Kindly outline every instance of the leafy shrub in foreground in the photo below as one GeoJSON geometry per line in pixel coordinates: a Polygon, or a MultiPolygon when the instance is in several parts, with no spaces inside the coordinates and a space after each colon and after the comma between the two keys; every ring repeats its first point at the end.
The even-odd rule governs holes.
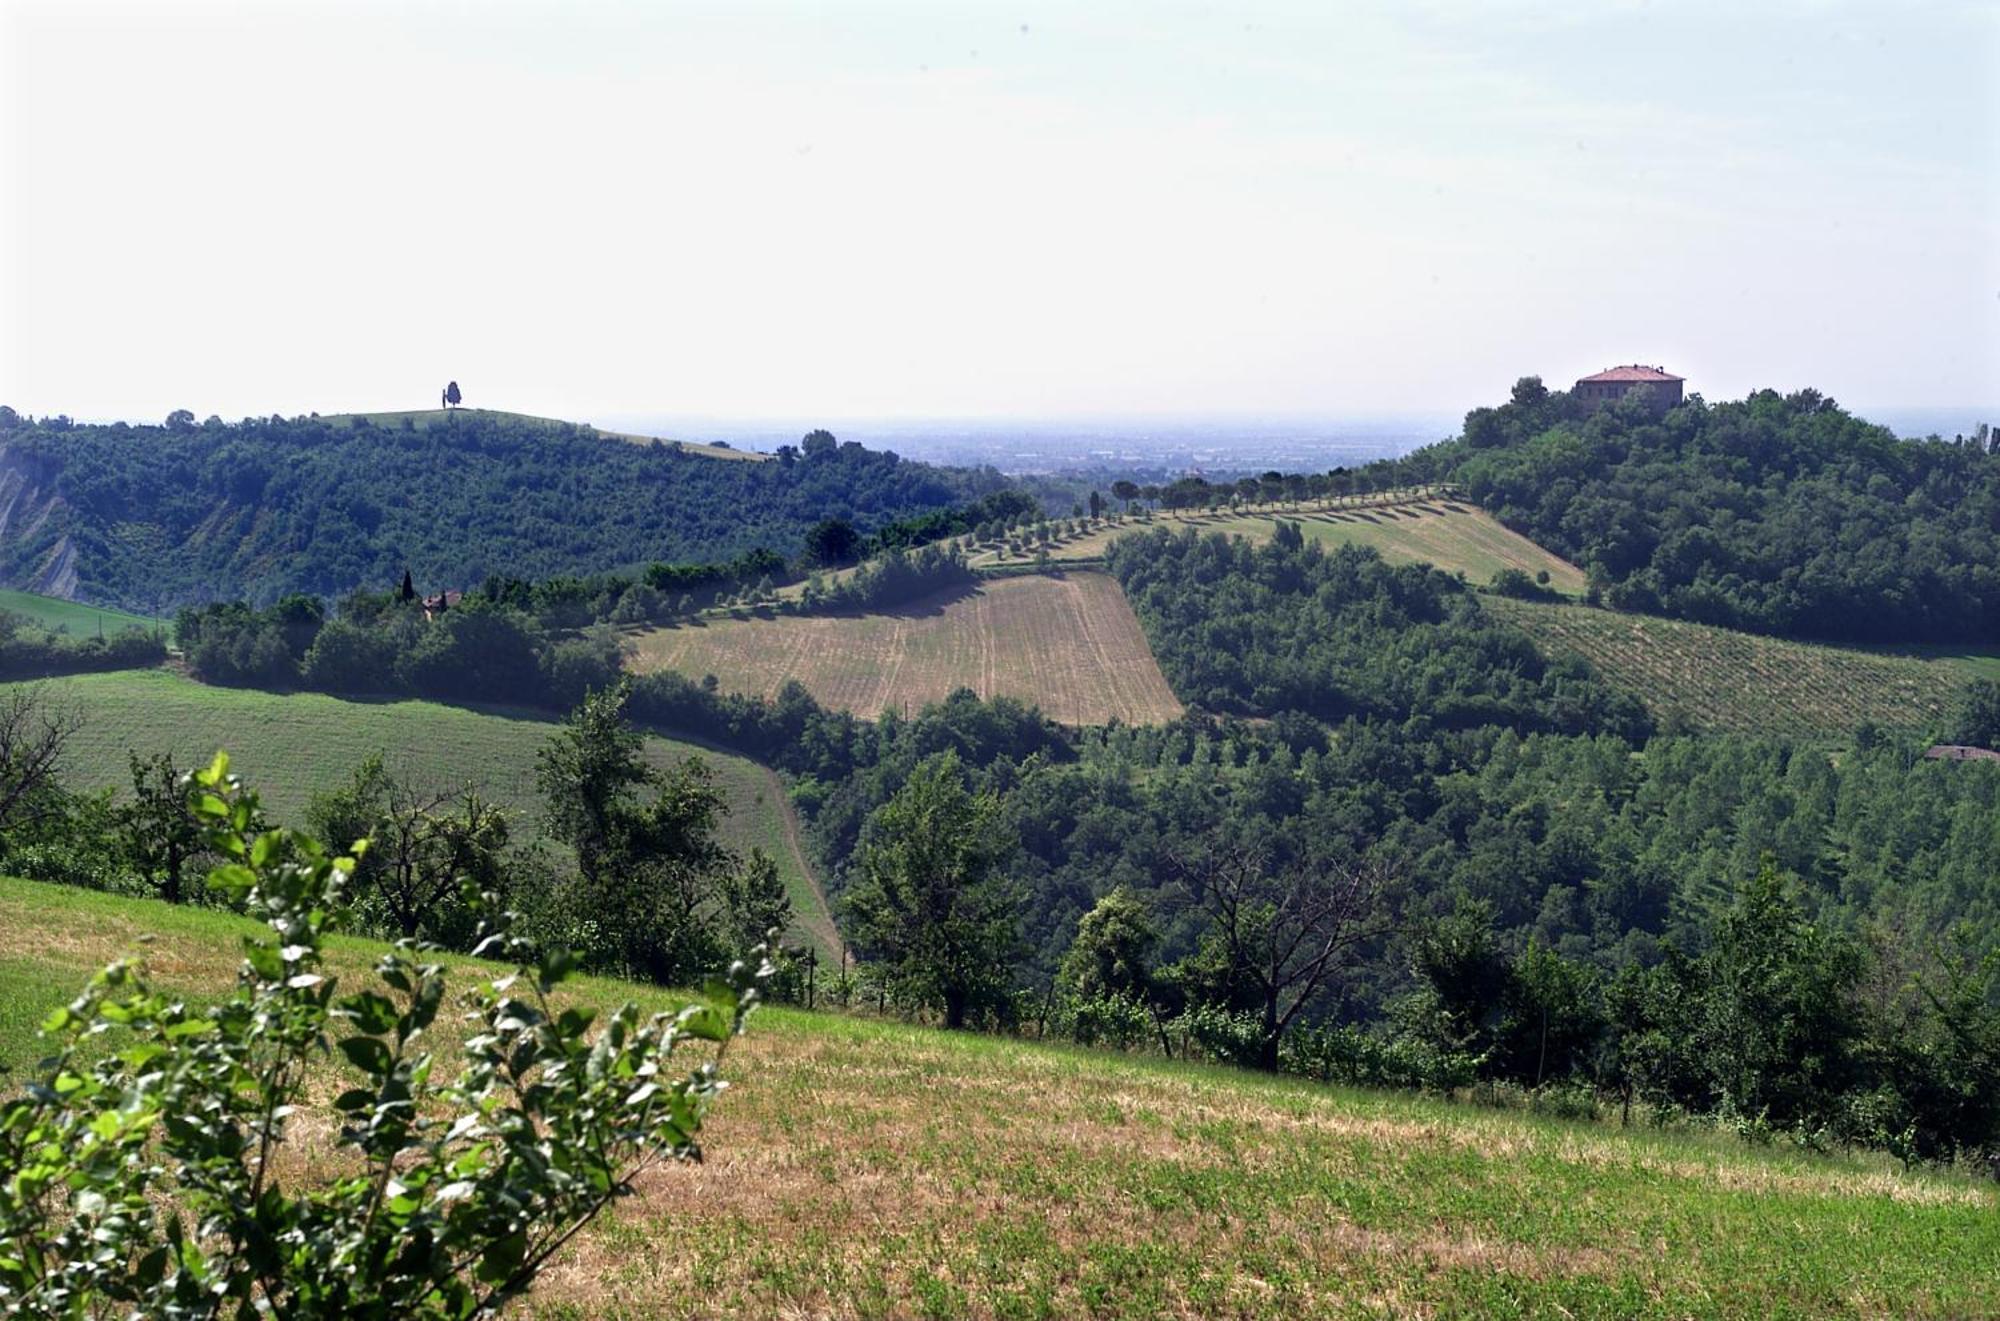
{"type": "Polygon", "coordinates": [[[515,962],[515,973],[478,984],[470,995],[464,1065],[449,1082],[427,1039],[445,998],[445,969],[401,942],[377,964],[378,987],[340,996],[321,956],[355,862],[292,830],[263,830],[257,803],[218,757],[197,779],[196,807],[223,862],[209,883],[266,925],[268,934],[248,939],[236,990],[203,1012],[151,988],[141,962],[113,963],[45,1024],[59,1048],[22,1095],[0,1110],[0,1307],[11,1315],[193,1317],[271,1313],[293,1317],[466,1317],[493,1313],[527,1290],[547,1260],[642,1172],[668,1159],[699,1159],[696,1133],[723,1084],[716,1069],[769,973],[740,963],[709,989],[713,1002],[644,1018],[628,1003],[592,1035],[590,1009],[554,1007],[548,996],[572,966],[567,953],[536,954],[497,923],[480,950],[515,962]],[[278,1152],[315,1097],[314,1066],[336,1047],[360,1083],[337,1096],[338,1174],[318,1183],[287,1169],[278,1152]],[[687,1040],[715,1042],[714,1056],[677,1078],[669,1073],[673,1051],[687,1040]]]}

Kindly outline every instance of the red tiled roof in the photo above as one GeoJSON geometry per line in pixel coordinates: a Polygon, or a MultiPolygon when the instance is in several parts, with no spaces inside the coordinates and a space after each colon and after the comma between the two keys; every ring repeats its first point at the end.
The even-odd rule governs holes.
{"type": "Polygon", "coordinates": [[[1962,745],[1936,745],[1927,750],[1924,755],[1926,759],[1945,760],[2000,760],[2000,752],[1979,747],[1962,745]]]}
{"type": "Polygon", "coordinates": [[[1580,382],[1675,382],[1685,378],[1666,372],[1662,368],[1633,364],[1608,369],[1592,375],[1580,378],[1580,382]]]}

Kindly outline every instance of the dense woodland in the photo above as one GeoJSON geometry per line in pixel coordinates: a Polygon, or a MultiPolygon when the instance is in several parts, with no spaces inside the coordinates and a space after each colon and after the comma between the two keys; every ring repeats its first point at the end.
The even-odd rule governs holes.
{"type": "Polygon", "coordinates": [[[667,562],[714,562],[763,547],[785,557],[799,553],[808,530],[827,519],[845,520],[863,533],[998,492],[1008,484],[997,473],[929,467],[818,433],[770,461],[728,461],[605,437],[587,428],[491,414],[462,414],[422,430],[305,418],[195,423],[183,413],[169,426],[78,426],[63,418],[30,420],[0,409],[0,466],[21,480],[20,521],[33,504],[44,516],[0,549],[0,580],[31,586],[62,546],[74,553],[75,598],[162,615],[181,605],[240,598],[262,605],[296,592],[332,599],[359,588],[387,588],[409,568],[428,590],[472,588],[492,575],[537,579],[667,562]]]}
{"type": "Polygon", "coordinates": [[[2000,441],[1987,437],[1912,442],[1851,415],[1815,391],[1759,392],[1742,401],[1709,405],[1697,397],[1659,417],[1637,398],[1599,410],[1528,377],[1506,404],[1469,413],[1461,437],[1404,461],[1410,471],[1449,477],[1508,525],[1587,569],[1612,606],[1792,637],[1882,643],[2000,641],[2000,441]]]}
{"type": "Polygon", "coordinates": [[[1215,712],[1267,716],[1291,712],[1334,723],[1349,719],[1416,719],[1441,729],[1503,724],[1524,729],[1637,734],[1648,724],[1642,705],[1609,689],[1578,662],[1549,660],[1517,629],[1485,614],[1462,582],[1426,565],[1390,566],[1372,551],[1350,545],[1331,552],[1305,542],[1295,525],[1280,522],[1277,538],[1262,548],[1222,536],[1160,530],[1114,542],[1106,565],[1119,579],[1177,696],[1215,712]]]}

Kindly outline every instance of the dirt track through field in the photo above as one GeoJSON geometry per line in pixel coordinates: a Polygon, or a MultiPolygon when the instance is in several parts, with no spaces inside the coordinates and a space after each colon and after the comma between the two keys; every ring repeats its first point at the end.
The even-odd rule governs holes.
{"type": "Polygon", "coordinates": [[[1115,581],[1102,573],[1076,572],[1059,577],[1035,576],[988,580],[972,592],[927,599],[892,613],[730,619],[641,633],[628,641],[628,665],[638,673],[669,669],[697,678],[713,673],[725,690],[773,697],[788,680],[798,679],[822,705],[873,718],[890,709],[911,713],[963,686],[985,697],[1008,696],[1031,704],[1065,724],[1155,723],[1176,718],[1183,710],[1164,679],[1137,620],[1115,581]]]}

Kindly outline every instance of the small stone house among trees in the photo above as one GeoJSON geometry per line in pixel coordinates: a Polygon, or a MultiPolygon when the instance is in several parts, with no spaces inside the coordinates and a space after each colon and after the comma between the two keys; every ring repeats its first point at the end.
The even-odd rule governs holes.
{"type": "Polygon", "coordinates": [[[435,595],[425,597],[422,602],[422,606],[426,620],[433,620],[450,609],[456,607],[461,603],[464,593],[458,590],[447,590],[435,595]]]}
{"type": "Polygon", "coordinates": [[[1576,397],[1596,406],[1609,405],[1635,392],[1644,391],[1656,412],[1662,413],[1683,402],[1684,378],[1667,372],[1662,367],[1633,364],[1611,368],[1577,380],[1573,392],[1576,397]]]}

